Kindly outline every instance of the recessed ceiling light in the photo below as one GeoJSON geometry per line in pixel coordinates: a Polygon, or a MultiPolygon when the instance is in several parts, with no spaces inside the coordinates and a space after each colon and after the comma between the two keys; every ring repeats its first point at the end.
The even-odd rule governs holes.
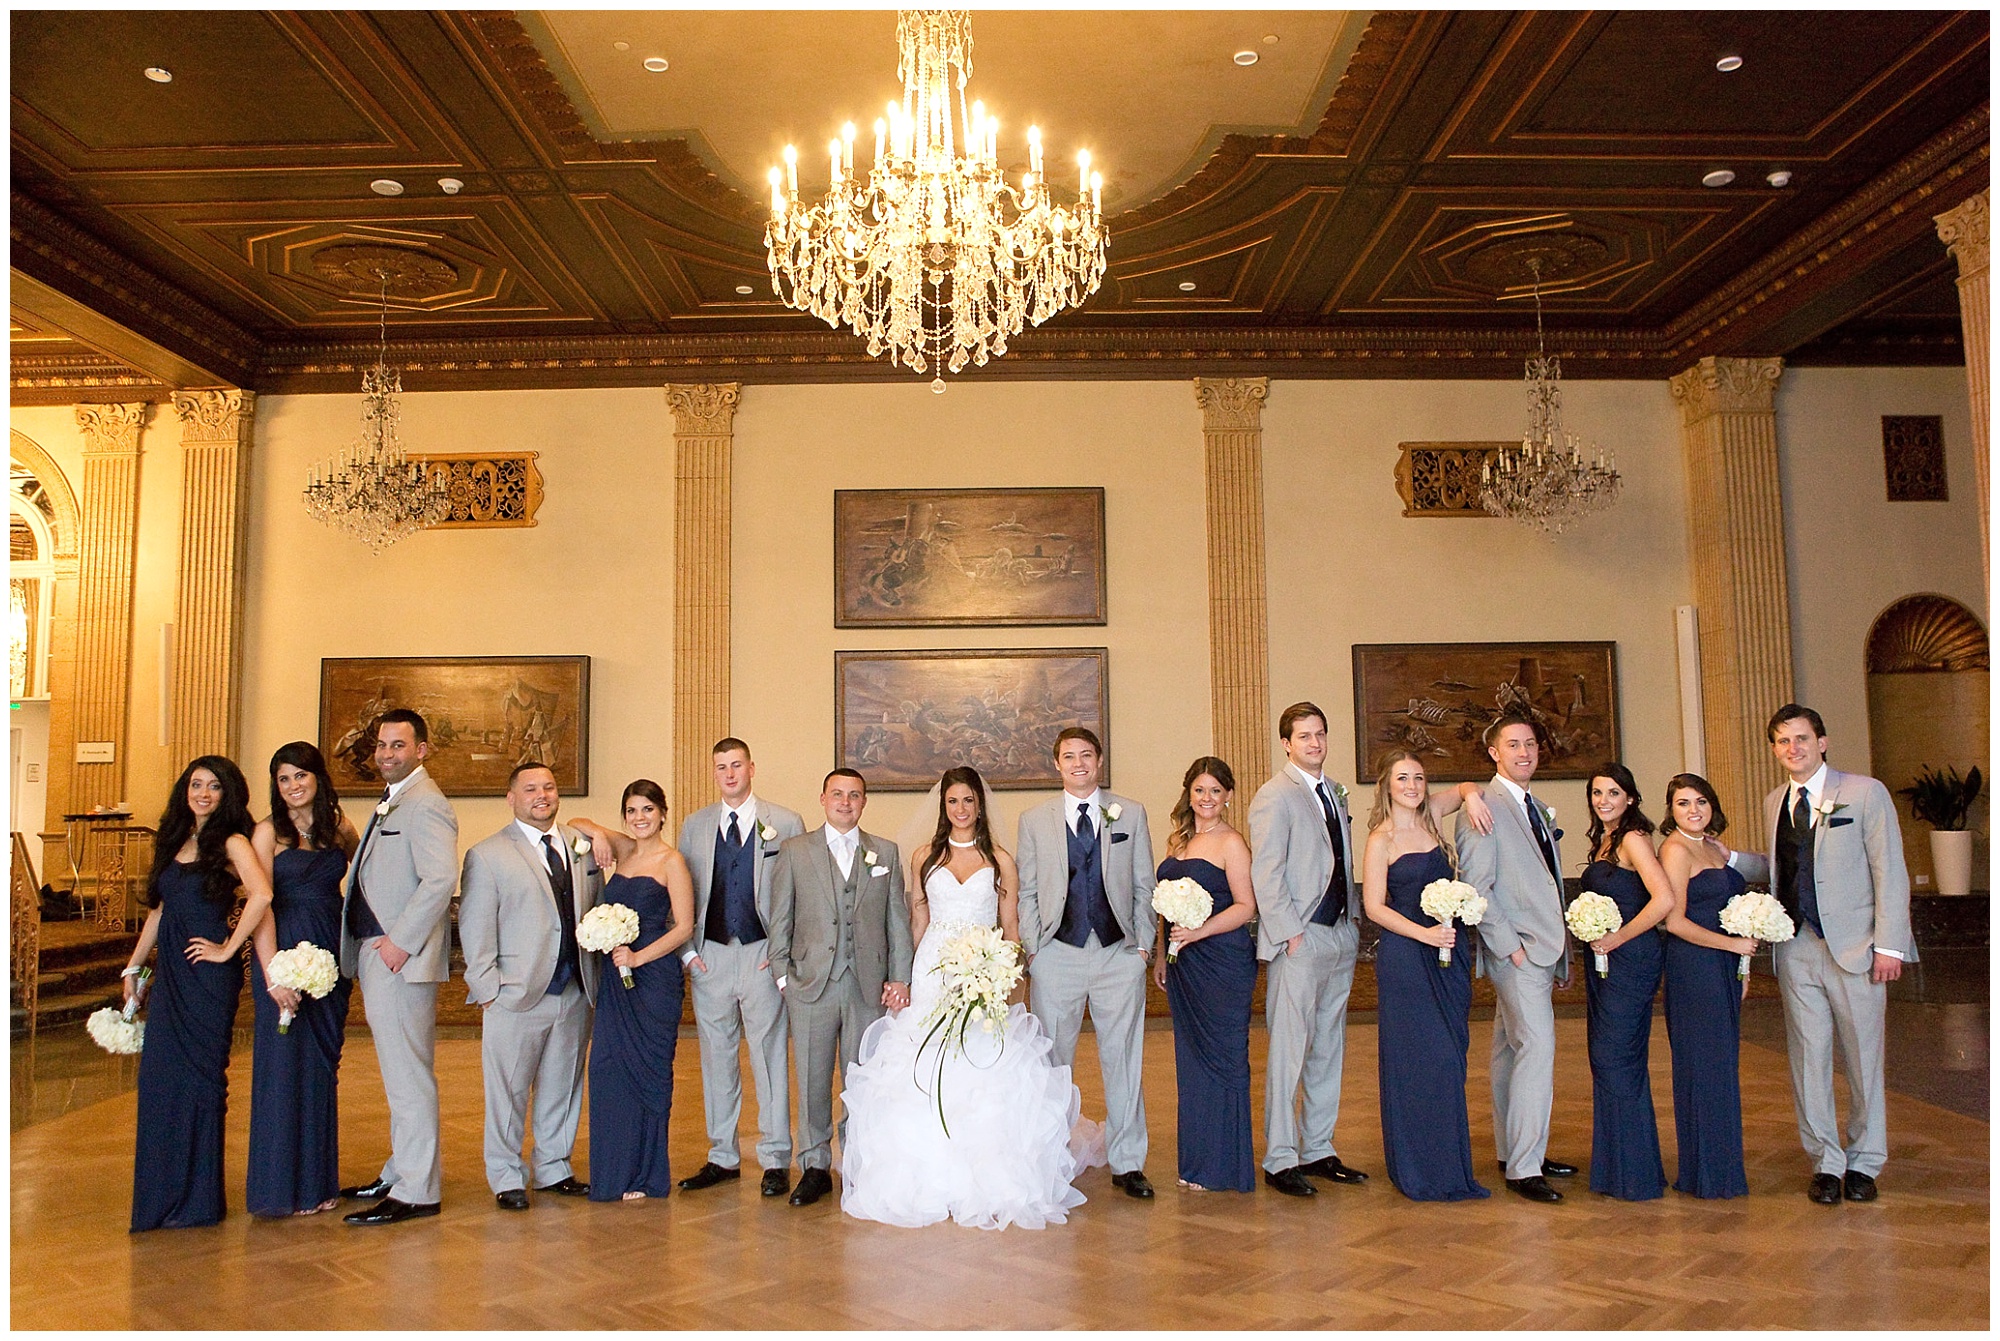
{"type": "Polygon", "coordinates": [[[438,179],[439,188],[447,195],[455,195],[462,189],[463,183],[460,179],[445,177],[438,179]]]}
{"type": "Polygon", "coordinates": [[[643,63],[645,69],[654,73],[666,73],[670,67],[668,59],[664,57],[654,56],[645,59],[643,63]]]}
{"type": "Polygon", "coordinates": [[[1705,174],[1701,179],[1704,186],[1712,188],[1724,187],[1732,183],[1737,175],[1730,169],[1718,169],[1705,174]]]}
{"type": "Polygon", "coordinates": [[[1263,44],[1268,45],[1274,45],[1278,43],[1280,39],[1277,34],[1266,34],[1262,39],[1263,44]]]}
{"type": "Polygon", "coordinates": [[[1721,72],[1733,72],[1741,68],[1744,62],[1740,55],[1731,54],[1723,56],[1717,60],[1715,68],[1721,72]]]}
{"type": "Polygon", "coordinates": [[[1197,287],[1196,283],[1192,281],[1183,281],[1179,283],[1178,287],[1181,292],[1192,292],[1196,291],[1197,287]]]}
{"type": "Polygon", "coordinates": [[[1233,60],[1237,65],[1246,67],[1256,64],[1259,59],[1259,53],[1250,49],[1244,49],[1234,53],[1233,60]]]}
{"type": "Polygon", "coordinates": [[[616,41],[612,44],[614,49],[622,52],[630,49],[630,43],[625,40],[616,41]]]}
{"type": "Polygon", "coordinates": [[[1772,188],[1783,188],[1788,186],[1792,178],[1792,173],[1788,170],[1775,170],[1767,174],[1766,181],[1772,188]]]}
{"type": "Polygon", "coordinates": [[[173,78],[172,72],[163,67],[145,67],[143,73],[146,78],[154,82],[163,84],[171,82],[173,78]]]}
{"type": "Polygon", "coordinates": [[[735,287],[735,293],[746,296],[754,294],[754,290],[752,286],[747,284],[740,284],[735,287]]]}
{"type": "Polygon", "coordinates": [[[377,194],[388,197],[400,196],[404,191],[404,186],[400,182],[387,178],[370,181],[370,190],[377,194]]]}

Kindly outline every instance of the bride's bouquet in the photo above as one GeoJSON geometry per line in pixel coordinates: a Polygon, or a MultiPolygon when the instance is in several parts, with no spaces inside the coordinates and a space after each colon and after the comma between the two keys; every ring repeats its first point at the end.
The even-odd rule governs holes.
{"type": "MultiPolygon", "coordinates": [[[[631,944],[636,940],[640,930],[639,918],[635,910],[621,903],[600,903],[587,911],[577,924],[576,935],[579,946],[586,950],[608,954],[617,947],[631,944]]],[[[619,972],[624,987],[630,989],[635,984],[629,968],[621,966],[619,972]]]]}
{"type": "MultiPolygon", "coordinates": [[[[1565,921],[1570,931],[1579,942],[1592,943],[1616,932],[1622,927],[1623,917],[1615,902],[1605,895],[1587,890],[1578,896],[1566,910],[1565,921]]],[[[1600,977],[1608,976],[1608,955],[1598,953],[1593,955],[1595,969],[1600,977]]]]}
{"type": "MultiPolygon", "coordinates": [[[[1439,879],[1431,882],[1420,892],[1421,910],[1442,925],[1448,925],[1455,919],[1468,927],[1480,924],[1489,902],[1469,883],[1451,879],[1439,879]]],[[[1439,966],[1449,966],[1452,960],[1452,948],[1440,947],[1438,951],[1439,966]]]]}
{"type": "Polygon", "coordinates": [[[972,926],[956,932],[943,945],[935,971],[944,980],[941,997],[924,1021],[928,1030],[916,1053],[919,1059],[934,1039],[939,1042],[933,1085],[941,1124],[950,1135],[944,1112],[941,1081],[947,1052],[954,1049],[963,1054],[966,1032],[975,1021],[988,1033],[996,1033],[1008,1014],[1008,997],[1023,978],[1019,945],[1004,938],[998,926],[972,926]]]}
{"type": "MultiPolygon", "coordinates": [[[[1203,925],[1213,912],[1213,899],[1209,892],[1192,878],[1183,877],[1156,883],[1151,902],[1152,909],[1176,927],[1191,929],[1203,925]]],[[[1170,963],[1176,959],[1180,946],[1170,941],[1167,956],[1170,963]]]]}
{"type": "MultiPolygon", "coordinates": [[[[266,969],[267,980],[272,985],[288,988],[317,1000],[326,997],[337,984],[339,976],[337,960],[330,951],[302,940],[294,948],[274,953],[266,969]]],[[[279,1016],[279,1034],[287,1033],[296,1012],[284,1008],[279,1016]]]]}
{"type": "MultiPolygon", "coordinates": [[[[1725,933],[1775,944],[1789,941],[1795,934],[1796,927],[1778,899],[1768,892],[1745,892],[1732,897],[1719,913],[1719,924],[1725,933]]],[[[1751,955],[1740,955],[1738,978],[1747,979],[1750,975],[1751,955]]]]}
{"type": "Polygon", "coordinates": [[[132,995],[121,1008],[103,1007],[86,1018],[86,1030],[90,1038],[107,1052],[116,1055],[130,1055],[139,1053],[143,1050],[144,1022],[135,1019],[153,971],[148,967],[142,967],[137,974],[132,995]]]}

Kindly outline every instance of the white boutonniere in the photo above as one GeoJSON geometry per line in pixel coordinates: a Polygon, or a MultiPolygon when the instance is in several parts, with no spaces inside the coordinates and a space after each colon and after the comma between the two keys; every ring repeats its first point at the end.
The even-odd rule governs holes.
{"type": "Polygon", "coordinates": [[[1122,813],[1122,806],[1114,803],[1106,807],[1102,808],[1101,812],[1104,822],[1108,823],[1117,821],[1122,813]]]}
{"type": "Polygon", "coordinates": [[[1337,801],[1345,803],[1349,794],[1348,788],[1342,783],[1335,781],[1332,785],[1332,790],[1337,801]]]}
{"type": "Polygon", "coordinates": [[[378,818],[384,818],[391,814],[395,806],[390,802],[385,800],[379,803],[374,809],[374,815],[378,818]]]}
{"type": "Polygon", "coordinates": [[[592,842],[588,837],[578,836],[573,842],[572,847],[577,856],[582,857],[591,855],[593,848],[592,842]]]}
{"type": "Polygon", "coordinates": [[[1814,813],[1822,820],[1828,819],[1847,808],[1846,803],[1837,803],[1828,798],[1823,798],[1814,809],[1814,813]]]}
{"type": "Polygon", "coordinates": [[[767,842],[775,840],[777,836],[775,828],[768,823],[760,820],[757,824],[757,831],[761,840],[767,842]]]}
{"type": "Polygon", "coordinates": [[[878,864],[878,854],[872,850],[867,850],[862,854],[864,861],[868,863],[872,867],[878,864]]]}

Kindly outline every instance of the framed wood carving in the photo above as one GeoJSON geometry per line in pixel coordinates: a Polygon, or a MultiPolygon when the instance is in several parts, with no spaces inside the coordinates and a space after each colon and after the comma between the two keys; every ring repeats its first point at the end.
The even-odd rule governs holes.
{"type": "Polygon", "coordinates": [[[1389,644],[1353,646],[1356,778],[1365,783],[1375,777],[1382,754],[1392,748],[1407,747],[1424,760],[1430,782],[1481,781],[1495,771],[1480,738],[1486,726],[1510,707],[1526,708],[1546,732],[1537,778],[1583,780],[1599,762],[1620,757],[1615,642],[1389,644]]]}
{"type": "Polygon", "coordinates": [[[1059,789],[1053,758],[1053,738],[1066,726],[1085,726],[1098,735],[1109,757],[1107,652],[1103,647],[954,651],[836,652],[836,754],[880,792],[927,790],[946,769],[964,764],[977,769],[994,790],[1059,789]]]}
{"type": "Polygon", "coordinates": [[[835,493],[836,627],[902,627],[1105,625],[1106,619],[1104,492],[1100,487],[930,490],[840,490],[835,493]]]}
{"type": "Polygon", "coordinates": [[[374,719],[391,708],[411,708],[424,715],[431,745],[425,768],[448,796],[502,796],[511,770],[519,761],[534,760],[550,764],[565,794],[588,792],[589,656],[544,657],[323,658],[318,741],[336,785],[345,793],[377,789],[382,783],[372,764],[374,719]]]}
{"type": "Polygon", "coordinates": [[[1406,442],[1399,444],[1400,451],[1395,470],[1395,482],[1404,506],[1404,517],[1491,518],[1480,503],[1483,465],[1498,449],[1516,444],[1501,442],[1406,442]]]}
{"type": "Polygon", "coordinates": [[[429,478],[443,477],[450,497],[450,514],[431,529],[471,529],[532,527],[536,525],[535,515],[543,499],[543,480],[534,462],[539,454],[532,451],[468,453],[412,453],[410,459],[424,466],[429,478]]]}

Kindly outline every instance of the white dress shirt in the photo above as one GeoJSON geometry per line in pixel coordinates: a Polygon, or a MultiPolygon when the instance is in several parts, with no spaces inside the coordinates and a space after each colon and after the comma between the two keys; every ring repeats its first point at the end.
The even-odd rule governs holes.
{"type": "Polygon", "coordinates": [[[829,823],[824,828],[828,848],[844,880],[850,876],[858,851],[860,838],[858,826],[844,833],[837,830],[829,823]]]}
{"type": "Polygon", "coordinates": [[[1322,774],[1316,776],[1307,772],[1296,763],[1288,762],[1287,771],[1304,784],[1318,798],[1323,798],[1323,805],[1327,807],[1335,807],[1337,803],[1331,784],[1322,774]]]}
{"type": "Polygon", "coordinates": [[[745,797],[741,805],[731,809],[726,801],[718,818],[718,834],[726,836],[732,815],[738,820],[739,836],[745,842],[751,841],[756,826],[757,802],[756,797],[752,794],[745,797]]]}
{"type": "Polygon", "coordinates": [[[400,781],[388,784],[386,802],[393,804],[403,792],[418,778],[425,775],[425,767],[420,764],[400,781]]]}
{"type": "Polygon", "coordinates": [[[1063,803],[1066,821],[1069,830],[1073,835],[1077,830],[1080,807],[1088,806],[1092,817],[1093,830],[1101,837],[1106,822],[1103,816],[1105,807],[1102,789],[1097,787],[1087,797],[1079,798],[1065,791],[1063,798],[1063,803]]]}
{"type": "MultiPolygon", "coordinates": [[[[565,845],[553,822],[548,830],[539,829],[528,822],[517,818],[515,822],[516,827],[524,834],[542,857],[545,865],[547,850],[545,839],[554,837],[558,849],[564,849],[565,845]]],[[[564,850],[563,855],[566,861],[569,854],[564,850]]]]}

